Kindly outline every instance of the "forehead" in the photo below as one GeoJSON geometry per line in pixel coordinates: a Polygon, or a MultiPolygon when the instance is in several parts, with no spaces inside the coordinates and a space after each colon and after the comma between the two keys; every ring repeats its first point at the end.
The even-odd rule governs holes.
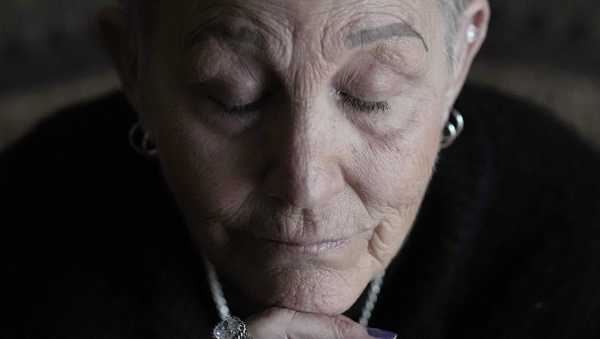
{"type": "Polygon", "coordinates": [[[190,26],[199,26],[217,21],[223,22],[243,18],[249,22],[267,29],[272,29],[279,33],[290,32],[299,37],[304,37],[310,32],[329,30],[331,31],[340,30],[348,26],[359,28],[387,22],[403,21],[416,28],[425,35],[435,20],[431,20],[433,15],[439,8],[436,0],[175,0],[171,1],[160,1],[158,13],[162,22],[178,23],[178,28],[189,29],[190,26]]]}
{"type": "Polygon", "coordinates": [[[424,45],[434,37],[439,16],[437,0],[175,0],[171,1],[160,1],[158,11],[163,40],[171,40],[184,50],[199,33],[205,36],[207,32],[220,31],[230,35],[235,35],[264,48],[269,55],[276,55],[279,60],[289,60],[300,51],[318,51],[319,55],[326,59],[335,59],[339,52],[354,42],[376,35],[396,34],[408,27],[414,31],[413,36],[421,39],[424,45]],[[363,34],[370,29],[367,35],[363,34]]]}

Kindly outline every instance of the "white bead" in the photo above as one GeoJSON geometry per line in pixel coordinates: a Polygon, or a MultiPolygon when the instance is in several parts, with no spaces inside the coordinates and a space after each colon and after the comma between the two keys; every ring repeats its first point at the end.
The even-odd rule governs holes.
{"type": "Polygon", "coordinates": [[[469,44],[473,43],[477,39],[478,31],[477,27],[475,25],[471,24],[467,29],[467,41],[469,44]]]}

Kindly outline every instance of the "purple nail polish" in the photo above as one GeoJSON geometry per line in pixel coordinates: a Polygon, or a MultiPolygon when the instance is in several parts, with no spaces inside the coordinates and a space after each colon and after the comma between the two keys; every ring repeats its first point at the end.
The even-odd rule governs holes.
{"type": "Polygon", "coordinates": [[[367,328],[367,331],[370,336],[379,339],[394,339],[398,338],[396,333],[380,329],[374,328],[367,328]]]}

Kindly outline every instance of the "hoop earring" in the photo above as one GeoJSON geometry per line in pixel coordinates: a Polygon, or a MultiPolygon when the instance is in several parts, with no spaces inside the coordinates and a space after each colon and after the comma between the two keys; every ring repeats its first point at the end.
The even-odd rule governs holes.
{"type": "Polygon", "coordinates": [[[150,136],[148,132],[144,131],[139,122],[136,122],[131,128],[129,132],[129,143],[133,150],[137,153],[147,158],[154,158],[158,153],[157,147],[150,136]]]}
{"type": "Polygon", "coordinates": [[[442,149],[449,148],[447,147],[451,146],[460,135],[464,129],[464,119],[461,113],[454,108],[444,130],[441,145],[442,149]]]}

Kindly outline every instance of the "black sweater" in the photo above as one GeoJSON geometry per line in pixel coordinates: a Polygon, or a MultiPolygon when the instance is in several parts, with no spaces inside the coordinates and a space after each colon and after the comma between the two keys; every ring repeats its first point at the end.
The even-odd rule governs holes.
{"type": "MultiPolygon", "coordinates": [[[[370,325],[399,333],[401,338],[600,338],[600,155],[547,111],[491,90],[468,85],[457,103],[467,122],[464,133],[451,148],[443,151],[417,220],[403,248],[390,267],[370,325]]],[[[214,325],[216,315],[206,285],[202,262],[194,254],[183,222],[157,167],[129,149],[127,135],[136,117],[120,92],[64,111],[47,120],[0,156],[0,176],[3,274],[2,303],[10,313],[0,331],[1,338],[209,338],[205,331],[214,325]]],[[[364,295],[348,314],[353,316],[364,295]]]]}

